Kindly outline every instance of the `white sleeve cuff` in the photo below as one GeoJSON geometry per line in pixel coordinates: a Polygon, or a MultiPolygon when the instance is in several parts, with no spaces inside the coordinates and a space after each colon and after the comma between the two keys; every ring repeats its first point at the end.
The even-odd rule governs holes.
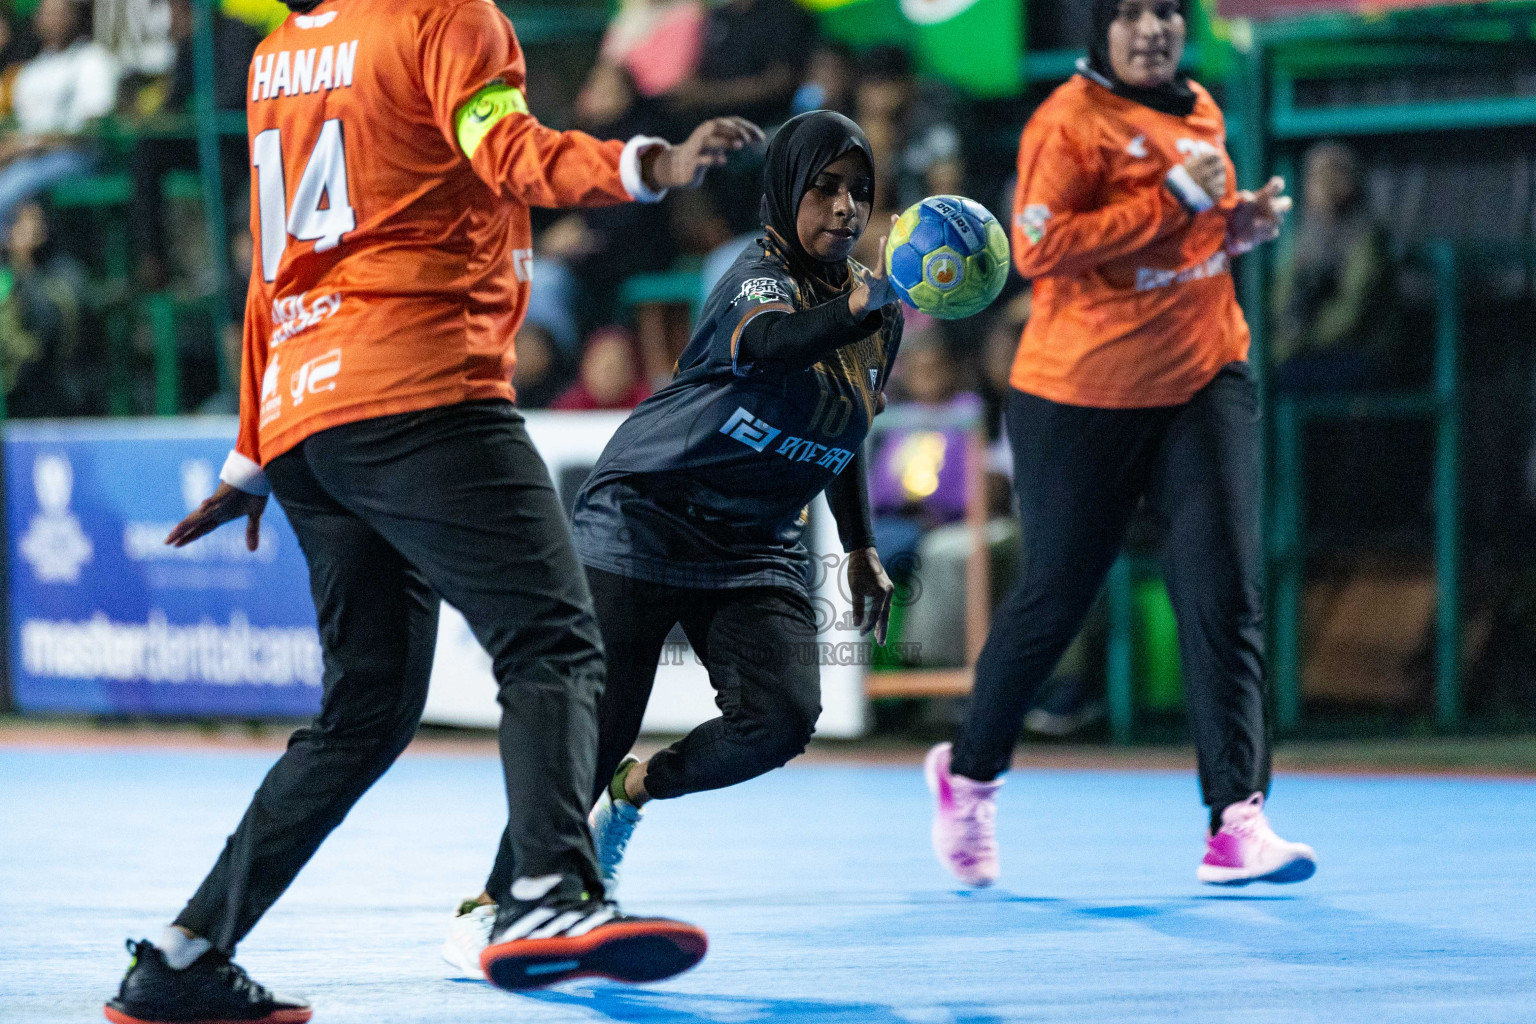
{"type": "Polygon", "coordinates": [[[1166,175],[1166,184],[1181,204],[1193,213],[1201,213],[1210,209],[1215,205],[1215,201],[1200,184],[1196,182],[1185,166],[1181,164],[1174,166],[1166,175]]]}
{"type": "Polygon", "coordinates": [[[264,497],[270,494],[270,487],[260,465],[233,449],[229,454],[220,473],[221,481],[249,494],[264,497]]]}
{"type": "Polygon", "coordinates": [[[642,203],[657,203],[666,196],[668,190],[654,191],[646,187],[640,167],[640,157],[653,148],[668,145],[665,140],[653,137],[637,136],[627,142],[621,155],[619,167],[622,184],[633,199],[642,203]]]}

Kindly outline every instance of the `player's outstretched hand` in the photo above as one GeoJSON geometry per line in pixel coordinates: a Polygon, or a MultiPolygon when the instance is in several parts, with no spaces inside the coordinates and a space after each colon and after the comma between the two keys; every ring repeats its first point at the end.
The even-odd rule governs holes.
{"type": "Polygon", "coordinates": [[[867,635],[873,632],[877,643],[884,644],[886,637],[894,586],[883,568],[875,548],[867,547],[848,554],[848,580],[854,618],[861,633],[867,635]]]}
{"type": "MultiPolygon", "coordinates": [[[[849,294],[849,309],[856,319],[862,318],[872,309],[880,308],[899,301],[899,297],[887,273],[886,258],[887,235],[881,237],[878,248],[879,255],[867,278],[861,280],[849,294]]],[[[897,222],[900,215],[891,215],[891,226],[897,222]]]]}
{"type": "Polygon", "coordinates": [[[1292,199],[1285,194],[1285,181],[1276,175],[1257,192],[1245,191],[1238,192],[1238,202],[1229,216],[1225,247],[1229,255],[1239,255],[1278,237],[1285,216],[1292,207],[1292,199]]]}
{"type": "Polygon", "coordinates": [[[754,123],[743,118],[731,116],[711,119],[699,125],[685,142],[679,145],[658,146],[646,153],[641,160],[642,173],[647,187],[655,191],[699,186],[709,168],[725,165],[732,153],[766,141],[764,131],[754,123]]]}
{"type": "Polygon", "coordinates": [[[259,525],[268,497],[254,495],[221,482],[215,492],[173,529],[166,539],[166,544],[180,549],[224,524],[243,517],[248,517],[246,529],[246,545],[249,551],[256,551],[259,544],[259,525]]]}

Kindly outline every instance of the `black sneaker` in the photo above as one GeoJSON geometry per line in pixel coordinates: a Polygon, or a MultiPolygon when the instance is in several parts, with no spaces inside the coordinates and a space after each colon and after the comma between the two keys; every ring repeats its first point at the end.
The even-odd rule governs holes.
{"type": "Polygon", "coordinates": [[[548,876],[542,879],[520,878],[512,888],[512,898],[500,906],[489,946],[481,953],[481,964],[489,981],[501,988],[513,990],[536,988],[583,976],[600,976],[627,983],[659,981],[684,972],[700,962],[708,949],[705,932],[689,924],[662,918],[641,918],[624,915],[613,902],[591,899],[574,877],[548,876]]]}
{"type": "Polygon", "coordinates": [[[128,940],[127,947],[133,957],[117,996],[104,1005],[105,1017],[118,1024],[306,1024],[313,1012],[305,1001],[280,997],[249,978],[245,971],[220,952],[210,950],[183,971],[170,968],[161,951],[147,940],[136,942],[128,940]]]}

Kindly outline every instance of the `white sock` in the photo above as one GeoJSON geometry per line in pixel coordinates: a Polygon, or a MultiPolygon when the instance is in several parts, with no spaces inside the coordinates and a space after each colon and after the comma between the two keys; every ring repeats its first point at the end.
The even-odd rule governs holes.
{"type": "Polygon", "coordinates": [[[156,944],[162,953],[168,965],[175,970],[184,970],[212,947],[208,940],[201,938],[189,938],[181,929],[168,925],[162,932],[159,940],[156,944]]]}

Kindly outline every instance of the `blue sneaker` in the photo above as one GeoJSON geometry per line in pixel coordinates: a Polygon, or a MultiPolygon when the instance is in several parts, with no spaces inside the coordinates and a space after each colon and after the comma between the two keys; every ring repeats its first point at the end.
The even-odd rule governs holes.
{"type": "MultiPolygon", "coordinates": [[[[614,899],[619,882],[620,868],[628,845],[636,827],[643,816],[643,810],[626,800],[612,798],[612,786],[605,788],[589,817],[589,824],[592,834],[601,877],[607,898],[614,899]]],[[[625,774],[639,759],[628,755],[616,770],[615,777],[625,774]]]]}

